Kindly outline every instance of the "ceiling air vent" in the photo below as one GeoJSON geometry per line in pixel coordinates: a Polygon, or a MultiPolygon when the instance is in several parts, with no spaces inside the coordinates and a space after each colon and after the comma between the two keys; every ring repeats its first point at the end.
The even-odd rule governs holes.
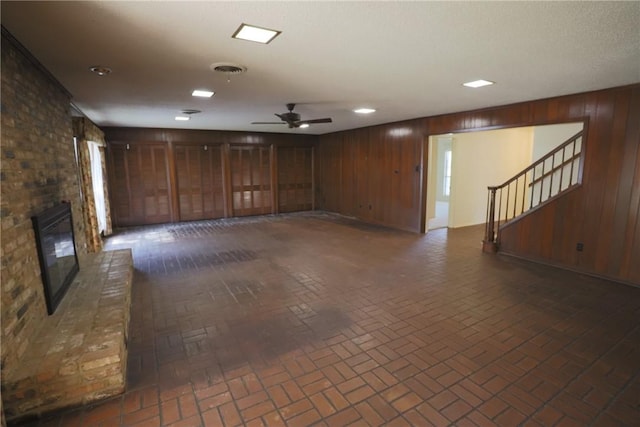
{"type": "Polygon", "coordinates": [[[230,82],[231,75],[235,75],[244,73],[248,70],[246,67],[241,65],[230,63],[215,63],[210,65],[210,69],[215,72],[223,73],[227,75],[227,82],[230,82]]]}
{"type": "Polygon", "coordinates": [[[246,72],[247,68],[243,66],[237,64],[229,63],[215,63],[210,66],[212,71],[223,73],[232,74],[240,74],[246,72]]]}

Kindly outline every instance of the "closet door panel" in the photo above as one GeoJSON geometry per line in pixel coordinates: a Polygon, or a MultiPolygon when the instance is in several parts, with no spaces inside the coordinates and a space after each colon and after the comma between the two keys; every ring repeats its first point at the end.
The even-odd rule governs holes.
{"type": "Polygon", "coordinates": [[[279,212],[289,212],[313,210],[313,148],[309,147],[279,147],[277,152],[278,182],[278,206],[279,212]]]}
{"type": "Polygon", "coordinates": [[[220,218],[225,217],[224,206],[224,194],[222,156],[221,147],[217,146],[185,145],[176,145],[174,149],[180,220],[194,220],[220,218]]]}
{"type": "Polygon", "coordinates": [[[271,157],[271,151],[269,147],[257,147],[231,146],[229,152],[230,160],[232,203],[233,216],[245,216],[267,214],[273,213],[271,177],[272,164],[271,157]]]}
{"type": "Polygon", "coordinates": [[[111,166],[112,188],[112,200],[114,207],[113,219],[116,226],[127,226],[170,222],[172,209],[170,193],[171,189],[168,170],[168,152],[166,144],[111,144],[109,149],[111,166]]]}

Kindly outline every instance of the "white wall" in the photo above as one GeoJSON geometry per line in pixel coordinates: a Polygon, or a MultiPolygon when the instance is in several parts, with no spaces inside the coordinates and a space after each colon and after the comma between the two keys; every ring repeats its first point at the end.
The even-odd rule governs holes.
{"type": "Polygon", "coordinates": [[[484,223],[486,219],[487,197],[487,187],[501,184],[531,164],[531,158],[533,147],[533,127],[528,127],[457,134],[453,137],[452,148],[453,152],[449,226],[454,228],[484,223]]]}
{"type": "Polygon", "coordinates": [[[581,130],[583,127],[583,122],[577,123],[555,124],[553,125],[537,126],[533,128],[533,137],[532,162],[536,161],[581,130]]]}
{"type": "MultiPolygon", "coordinates": [[[[533,134],[532,163],[541,158],[566,141],[578,132],[583,129],[583,122],[573,123],[538,126],[534,128],[533,134]]],[[[532,205],[534,206],[546,200],[550,195],[554,195],[563,190],[569,187],[570,183],[578,182],[579,160],[575,160],[573,165],[568,165],[562,171],[558,170],[553,175],[553,177],[547,178],[532,187],[533,193],[531,197],[532,205]]],[[[562,152],[557,153],[553,159],[549,159],[539,165],[535,169],[535,177],[539,178],[543,176],[543,172],[548,172],[552,170],[554,166],[561,165],[564,160],[571,158],[574,146],[565,148],[564,159],[562,152]]],[[[575,151],[577,154],[581,150],[582,139],[576,144],[575,151]]]]}
{"type": "MultiPolygon", "coordinates": [[[[452,144],[453,153],[449,227],[460,227],[484,223],[486,219],[487,197],[487,187],[501,184],[558,146],[583,128],[583,122],[572,123],[465,133],[453,135],[452,144]]],[[[428,182],[428,193],[427,220],[435,216],[435,201],[440,193],[442,166],[438,160],[438,139],[449,139],[450,135],[430,136],[432,151],[428,154],[431,161],[428,182]]],[[[568,181],[569,175],[565,175],[562,181],[568,181]]],[[[577,166],[573,174],[577,174],[577,166]]],[[[534,194],[536,201],[538,196],[534,194]]]]}

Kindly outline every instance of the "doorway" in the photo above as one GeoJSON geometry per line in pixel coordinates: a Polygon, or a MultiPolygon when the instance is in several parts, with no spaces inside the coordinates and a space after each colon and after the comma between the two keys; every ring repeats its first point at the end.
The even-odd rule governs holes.
{"type": "Polygon", "coordinates": [[[526,168],[584,128],[583,122],[557,124],[476,131],[452,134],[431,135],[428,139],[427,184],[427,196],[425,226],[426,231],[440,228],[457,228],[481,224],[486,221],[487,199],[487,186],[498,185],[526,168]]]}

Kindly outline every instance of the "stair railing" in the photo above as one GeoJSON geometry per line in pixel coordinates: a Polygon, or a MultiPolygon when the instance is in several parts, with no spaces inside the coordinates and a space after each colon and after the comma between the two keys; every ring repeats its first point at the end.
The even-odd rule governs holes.
{"type": "Polygon", "coordinates": [[[563,143],[501,185],[488,187],[487,217],[484,243],[485,247],[491,247],[491,251],[495,251],[500,241],[500,231],[503,226],[522,214],[539,206],[580,184],[582,179],[583,131],[581,130],[563,143]]]}

